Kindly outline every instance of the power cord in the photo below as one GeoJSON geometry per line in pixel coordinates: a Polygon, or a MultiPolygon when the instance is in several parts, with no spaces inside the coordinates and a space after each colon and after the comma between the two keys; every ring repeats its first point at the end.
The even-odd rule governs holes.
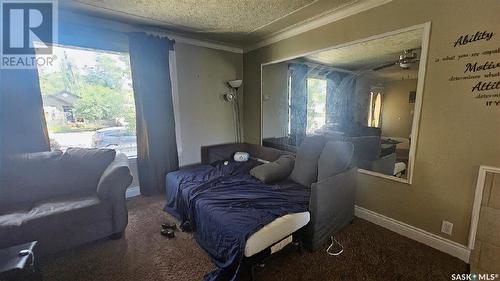
{"type": "Polygon", "coordinates": [[[331,243],[329,247],[328,247],[326,251],[328,255],[335,256],[336,256],[340,255],[343,251],[344,249],[342,245],[332,236],[329,238],[331,239],[331,243]],[[336,244],[339,246],[340,246],[340,250],[336,252],[331,252],[331,250],[335,243],[336,244]]]}

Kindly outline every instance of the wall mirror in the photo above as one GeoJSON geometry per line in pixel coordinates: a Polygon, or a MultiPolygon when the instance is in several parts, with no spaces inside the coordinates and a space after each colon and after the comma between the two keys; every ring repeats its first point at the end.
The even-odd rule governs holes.
{"type": "Polygon", "coordinates": [[[421,104],[428,36],[431,25],[426,24],[375,36],[362,40],[280,61],[263,64],[261,69],[262,81],[261,97],[262,105],[262,145],[295,152],[306,135],[322,135],[332,140],[351,142],[355,147],[354,162],[361,172],[411,184],[411,177],[416,146],[418,139],[418,128],[421,104]]]}

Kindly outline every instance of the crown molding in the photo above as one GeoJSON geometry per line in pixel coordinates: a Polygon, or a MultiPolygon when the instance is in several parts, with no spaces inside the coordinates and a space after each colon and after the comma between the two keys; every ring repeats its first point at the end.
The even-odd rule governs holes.
{"type": "Polygon", "coordinates": [[[298,35],[325,25],[342,19],[362,12],[391,2],[393,0],[366,0],[362,1],[359,1],[349,5],[338,8],[322,16],[304,21],[298,24],[274,33],[259,42],[249,46],[243,49],[243,52],[246,53],[263,47],[298,35]]]}
{"type": "Polygon", "coordinates": [[[81,14],[92,17],[96,17],[106,21],[110,21],[115,22],[110,26],[121,26],[120,30],[126,29],[130,31],[140,31],[159,35],[160,36],[166,36],[180,43],[219,50],[241,54],[252,51],[311,30],[342,19],[382,5],[390,2],[393,0],[360,0],[350,4],[340,7],[321,16],[305,20],[303,22],[296,24],[267,36],[262,40],[258,42],[242,48],[237,46],[232,46],[227,43],[203,39],[194,38],[181,33],[171,31],[167,29],[159,27],[144,27],[133,24],[115,21],[112,19],[103,18],[103,15],[94,15],[88,12],[96,12],[97,8],[87,7],[87,12],[77,11],[74,8],[66,9],[75,14],[81,14]]]}
{"type": "Polygon", "coordinates": [[[174,40],[175,42],[192,45],[196,46],[209,48],[219,50],[236,53],[241,54],[243,54],[243,49],[238,47],[229,46],[222,43],[211,41],[201,40],[173,34],[163,32],[161,33],[169,37],[167,38],[174,40]]]}

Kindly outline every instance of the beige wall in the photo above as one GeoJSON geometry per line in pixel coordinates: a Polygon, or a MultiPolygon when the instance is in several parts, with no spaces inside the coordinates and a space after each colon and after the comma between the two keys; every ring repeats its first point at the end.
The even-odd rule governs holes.
{"type": "Polygon", "coordinates": [[[240,54],[184,44],[176,43],[175,49],[176,55],[179,102],[179,115],[182,149],[179,154],[180,165],[186,165],[200,162],[200,147],[205,145],[235,142],[235,134],[232,105],[223,100],[222,95],[231,91],[226,84],[227,81],[242,78],[242,55],[240,54]]]}
{"type": "Polygon", "coordinates": [[[451,1],[439,0],[396,0],[384,5],[321,27],[248,53],[244,55],[245,107],[245,140],[255,143],[260,142],[260,64],[277,60],[414,25],[432,21],[431,33],[419,134],[412,185],[397,182],[364,174],[359,174],[356,204],[363,207],[438,235],[442,235],[440,231],[441,221],[445,219],[454,223],[453,236],[444,236],[465,245],[468,235],[476,175],[480,164],[495,166],[500,166],[500,107],[485,107],[483,100],[474,99],[470,92],[471,82],[464,81],[451,83],[447,81],[450,75],[463,73],[463,65],[456,62],[433,63],[436,58],[456,53],[461,49],[471,51],[497,48],[500,31],[499,2],[495,0],[476,1],[460,0],[451,1]],[[472,33],[480,30],[490,30],[496,33],[495,40],[479,44],[471,44],[464,48],[454,48],[452,43],[463,33],[472,33]]]}
{"type": "Polygon", "coordinates": [[[288,119],[288,88],[287,84],[288,78],[288,63],[281,63],[277,64],[267,65],[263,67],[263,102],[262,106],[263,112],[263,138],[278,137],[283,137],[287,135],[288,119]]]}
{"type": "Polygon", "coordinates": [[[392,81],[385,83],[383,98],[382,117],[382,135],[388,137],[404,138],[408,139],[411,133],[415,103],[409,103],[409,91],[416,91],[417,86],[417,82],[416,78],[411,80],[404,80],[392,81]]]}

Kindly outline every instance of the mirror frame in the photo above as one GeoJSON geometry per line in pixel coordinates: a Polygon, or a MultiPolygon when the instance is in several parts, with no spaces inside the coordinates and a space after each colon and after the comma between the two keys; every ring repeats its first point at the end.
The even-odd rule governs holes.
{"type": "Polygon", "coordinates": [[[260,145],[263,145],[263,125],[264,121],[263,102],[263,68],[264,66],[287,61],[324,51],[340,48],[390,36],[410,31],[421,29],[422,31],[421,55],[420,56],[416,94],[415,108],[411,133],[412,137],[412,141],[409,152],[408,173],[406,179],[395,177],[372,171],[358,168],[359,172],[364,174],[387,179],[411,185],[413,181],[413,177],[415,165],[415,160],[418,141],[418,137],[421,113],[427,61],[428,52],[431,28],[431,21],[425,23],[412,26],[380,34],[375,35],[326,48],[312,51],[264,63],[261,64],[260,71],[260,110],[261,114],[260,119],[260,145]]]}

